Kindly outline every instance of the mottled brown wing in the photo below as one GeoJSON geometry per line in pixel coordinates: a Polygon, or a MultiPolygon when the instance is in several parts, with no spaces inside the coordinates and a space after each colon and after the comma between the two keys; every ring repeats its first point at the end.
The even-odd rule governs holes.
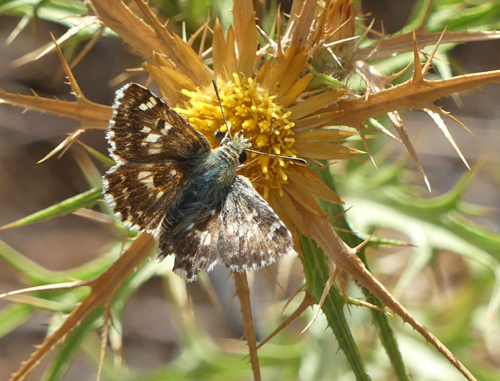
{"type": "Polygon", "coordinates": [[[249,180],[241,176],[237,176],[231,186],[227,195],[220,204],[206,209],[194,219],[181,224],[170,231],[163,230],[160,236],[159,245],[160,257],[175,254],[174,271],[189,281],[195,280],[199,271],[212,269],[217,263],[222,264],[234,271],[242,272],[248,269],[256,269],[270,265],[286,254],[293,251],[293,243],[291,234],[269,205],[252,186],[249,180]]]}
{"type": "Polygon", "coordinates": [[[192,127],[178,114],[159,98],[142,86],[132,83],[124,86],[117,91],[113,108],[113,116],[110,122],[107,137],[110,147],[110,154],[118,164],[110,169],[103,179],[103,187],[105,198],[117,217],[127,226],[134,229],[155,232],[175,202],[176,198],[189,181],[189,175],[193,165],[210,152],[211,148],[206,138],[192,127]]]}
{"type": "Polygon", "coordinates": [[[218,245],[218,262],[235,271],[244,271],[251,268],[256,269],[267,266],[275,262],[284,255],[293,251],[293,245],[292,236],[290,232],[267,202],[259,194],[248,179],[242,176],[237,176],[227,197],[222,207],[219,219],[224,226],[223,234],[220,234],[218,245]]]}
{"type": "Polygon", "coordinates": [[[113,116],[110,122],[107,138],[110,144],[110,154],[116,162],[121,164],[129,162],[140,163],[157,163],[166,160],[187,161],[197,156],[206,154],[211,148],[207,139],[164,102],[150,91],[140,85],[132,83],[124,86],[117,91],[113,108],[113,116]]]}
{"type": "Polygon", "coordinates": [[[165,217],[177,196],[187,183],[187,165],[174,161],[168,161],[163,163],[147,164],[128,163],[112,167],[104,177],[103,182],[104,197],[108,204],[113,210],[117,218],[130,228],[155,232],[165,217]]]}

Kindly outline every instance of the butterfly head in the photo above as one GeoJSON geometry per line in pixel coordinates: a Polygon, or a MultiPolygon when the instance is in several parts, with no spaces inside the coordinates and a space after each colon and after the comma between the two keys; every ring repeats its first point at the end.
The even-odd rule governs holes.
{"type": "Polygon", "coordinates": [[[246,150],[251,147],[251,140],[244,137],[243,131],[239,131],[233,136],[231,133],[231,125],[227,122],[227,131],[224,135],[223,131],[217,130],[214,135],[215,139],[220,142],[220,147],[231,147],[230,150],[235,152],[238,156],[238,161],[240,165],[247,159],[247,154],[246,150]]]}

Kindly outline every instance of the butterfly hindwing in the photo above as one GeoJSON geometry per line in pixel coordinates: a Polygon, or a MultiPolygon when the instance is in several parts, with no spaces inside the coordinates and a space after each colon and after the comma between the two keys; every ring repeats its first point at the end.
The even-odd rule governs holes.
{"type": "Polygon", "coordinates": [[[117,91],[113,108],[113,117],[110,123],[107,138],[111,146],[110,153],[117,163],[133,162],[138,163],[153,163],[172,159],[177,161],[192,160],[193,156],[202,155],[210,151],[211,147],[207,139],[190,125],[176,112],[172,109],[162,100],[145,88],[137,84],[132,83],[124,86],[117,91]]]}
{"type": "Polygon", "coordinates": [[[175,254],[175,261],[173,270],[184,278],[189,281],[194,281],[199,271],[204,270],[210,271],[218,262],[218,240],[219,242],[222,227],[219,217],[220,209],[216,208],[209,211],[204,211],[203,216],[199,216],[195,221],[178,229],[168,232],[163,232],[160,239],[160,258],[168,255],[175,254]]]}
{"type": "Polygon", "coordinates": [[[257,269],[274,263],[282,256],[293,250],[293,243],[291,234],[267,202],[258,193],[247,178],[241,176],[237,176],[223,205],[219,218],[223,227],[218,243],[219,257],[218,261],[234,271],[244,271],[251,268],[257,269]]]}
{"type": "Polygon", "coordinates": [[[103,188],[106,200],[113,209],[116,215],[126,226],[140,230],[155,231],[162,221],[176,198],[185,186],[187,181],[187,168],[185,164],[173,161],[152,164],[142,163],[130,163],[117,165],[111,168],[105,176],[103,182],[103,188]]]}
{"type": "Polygon", "coordinates": [[[193,222],[181,224],[171,231],[163,231],[160,237],[160,256],[176,255],[174,270],[190,281],[194,280],[198,272],[202,270],[209,270],[217,263],[222,264],[234,271],[244,271],[251,268],[256,269],[272,264],[282,256],[293,250],[293,244],[291,234],[268,204],[255,190],[248,179],[238,175],[221,204],[201,212],[193,222]]]}

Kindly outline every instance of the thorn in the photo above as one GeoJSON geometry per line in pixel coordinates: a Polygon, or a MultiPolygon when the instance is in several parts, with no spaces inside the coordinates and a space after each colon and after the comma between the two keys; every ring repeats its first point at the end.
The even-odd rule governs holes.
{"type": "Polygon", "coordinates": [[[425,24],[430,14],[432,6],[433,1],[431,0],[430,0],[428,4],[421,23],[417,30],[419,32],[423,31],[425,27],[425,24]]]}
{"type": "Polygon", "coordinates": [[[463,155],[448,129],[441,116],[437,108],[436,112],[430,109],[424,109],[425,112],[432,118],[434,122],[442,132],[455,150],[468,169],[470,170],[470,167],[467,161],[463,155]]]}
{"type": "MultiPolygon", "coordinates": [[[[314,301],[313,297],[306,292],[303,300],[297,309],[289,316],[270,334],[262,341],[261,341],[257,347],[259,349],[268,342],[280,332],[288,325],[297,318],[308,308],[314,305],[314,301]]],[[[248,355],[244,358],[246,358],[250,355],[248,355]]]]}
{"type": "Polygon", "coordinates": [[[368,244],[370,240],[374,237],[375,233],[372,233],[368,238],[361,243],[352,249],[356,252],[354,253],[359,253],[361,249],[362,249],[368,244]]]}
{"type": "Polygon", "coordinates": [[[325,285],[322,295],[318,304],[318,309],[316,310],[312,319],[307,325],[300,333],[301,334],[302,334],[309,329],[312,324],[314,323],[322,309],[322,307],[330,290],[333,285],[335,279],[336,273],[335,271],[330,271],[329,277],[325,285]]]}
{"type": "Polygon", "coordinates": [[[91,49],[95,46],[102,36],[105,30],[105,26],[101,26],[97,32],[92,37],[84,47],[72,61],[69,68],[73,69],[87,54],[91,49]]]}
{"type": "Polygon", "coordinates": [[[331,216],[327,219],[332,223],[336,222],[336,221],[347,213],[352,207],[353,206],[350,206],[346,209],[345,209],[341,212],[333,216],[331,216]]]}
{"type": "Polygon", "coordinates": [[[378,167],[368,145],[367,139],[365,134],[364,132],[364,128],[362,127],[358,129],[359,134],[362,140],[365,147],[366,151],[368,154],[372,163],[377,170],[378,170],[378,167]]]}
{"type": "Polygon", "coordinates": [[[420,59],[418,45],[416,37],[416,33],[417,32],[413,31],[413,39],[414,61],[414,69],[412,81],[418,81],[423,79],[422,65],[420,59]]]}
{"type": "Polygon", "coordinates": [[[402,76],[407,71],[412,67],[413,63],[414,62],[409,62],[406,67],[401,70],[398,72],[386,77],[387,78],[387,82],[390,83],[394,81],[396,79],[402,76]]]}
{"type": "Polygon", "coordinates": [[[440,44],[442,40],[447,29],[447,26],[446,26],[440,36],[431,54],[427,60],[426,64],[424,66],[422,75],[423,77],[428,73],[428,69],[429,70],[435,55],[440,44]]]}
{"type": "Polygon", "coordinates": [[[55,37],[52,32],[50,34],[56,49],[57,53],[62,65],[65,72],[71,88],[75,94],[77,99],[85,99],[85,98],[75,78],[72,73],[64,56],[59,46],[55,37]]]}
{"type": "MultiPolygon", "coordinates": [[[[375,18],[373,18],[368,26],[365,31],[356,42],[354,46],[353,51],[356,51],[359,47],[360,45],[366,37],[372,30],[373,26],[375,22],[375,18]]],[[[375,52],[376,48],[372,51],[372,53],[375,52]]]]}
{"type": "Polygon", "coordinates": [[[392,112],[388,114],[388,115],[394,127],[397,131],[410,156],[416,165],[418,170],[420,173],[429,192],[431,192],[430,184],[422,166],[419,160],[416,152],[402,123],[402,119],[397,112],[392,112]]]}

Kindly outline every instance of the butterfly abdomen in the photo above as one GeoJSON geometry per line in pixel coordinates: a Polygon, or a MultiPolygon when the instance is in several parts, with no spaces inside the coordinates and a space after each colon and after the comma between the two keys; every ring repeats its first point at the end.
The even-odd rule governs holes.
{"type": "Polygon", "coordinates": [[[182,232],[195,220],[215,209],[222,203],[226,196],[230,186],[233,183],[236,176],[236,167],[223,160],[217,155],[216,150],[213,150],[197,168],[192,167],[190,181],[178,197],[174,205],[170,210],[165,219],[163,226],[166,230],[182,232]]]}

